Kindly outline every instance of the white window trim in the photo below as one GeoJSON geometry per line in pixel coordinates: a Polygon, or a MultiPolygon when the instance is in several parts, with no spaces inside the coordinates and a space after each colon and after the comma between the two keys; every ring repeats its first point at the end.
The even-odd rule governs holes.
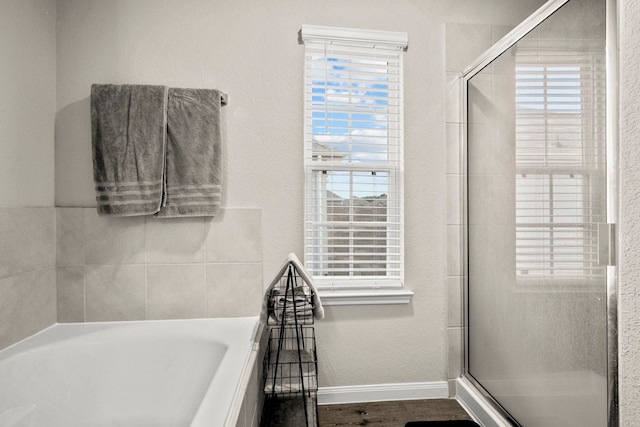
{"type": "Polygon", "coordinates": [[[365,290],[323,289],[319,289],[318,292],[322,301],[323,305],[359,305],[388,304],[409,304],[414,293],[412,290],[401,288],[403,289],[371,289],[365,290]]]}
{"type": "Polygon", "coordinates": [[[358,281],[357,279],[341,280],[336,280],[332,278],[314,278],[314,282],[322,300],[324,305],[357,305],[380,304],[406,304],[410,303],[414,292],[404,288],[401,281],[389,279],[373,280],[364,280],[358,281]]]}
{"type": "MultiPolygon", "coordinates": [[[[333,277],[329,278],[314,276],[314,281],[324,305],[352,305],[375,304],[406,304],[410,302],[414,292],[404,288],[404,220],[401,219],[401,247],[402,271],[399,278],[376,278],[366,279],[333,277]]],[[[300,43],[303,44],[307,41],[323,41],[330,43],[382,47],[389,49],[406,50],[408,45],[408,33],[398,32],[382,31],[303,25],[300,31],[300,43]]],[[[319,165],[314,165],[305,158],[305,182],[314,170],[317,170],[319,165]]],[[[403,192],[403,167],[401,162],[397,171],[400,179],[400,191],[403,192]]],[[[404,205],[400,203],[400,216],[404,219],[404,205]]],[[[305,233],[305,262],[307,257],[306,231],[305,233]]],[[[305,219],[307,210],[305,201],[305,219]]]]}
{"type": "Polygon", "coordinates": [[[405,32],[398,32],[374,30],[369,30],[309,25],[302,25],[300,33],[301,44],[308,40],[325,40],[334,42],[357,43],[367,45],[385,45],[391,48],[406,50],[408,46],[408,34],[405,32]]]}

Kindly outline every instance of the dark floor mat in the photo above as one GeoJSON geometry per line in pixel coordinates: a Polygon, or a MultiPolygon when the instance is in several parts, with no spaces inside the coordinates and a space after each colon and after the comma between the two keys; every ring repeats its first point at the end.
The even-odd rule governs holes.
{"type": "Polygon", "coordinates": [[[261,424],[262,427],[292,427],[317,426],[317,421],[316,399],[312,398],[304,399],[301,397],[282,397],[266,399],[261,424]],[[305,412],[305,402],[306,404],[306,415],[305,412]]]}
{"type": "Polygon", "coordinates": [[[474,426],[479,427],[479,425],[473,421],[467,420],[452,420],[448,421],[418,421],[408,422],[404,427],[472,427],[474,426]]]}

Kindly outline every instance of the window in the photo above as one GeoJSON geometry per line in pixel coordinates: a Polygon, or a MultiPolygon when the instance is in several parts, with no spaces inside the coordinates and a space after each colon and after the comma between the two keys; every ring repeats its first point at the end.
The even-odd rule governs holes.
{"type": "Polygon", "coordinates": [[[580,47],[541,52],[537,49],[519,49],[516,56],[516,275],[519,280],[534,279],[551,279],[583,284],[592,279],[604,277],[604,268],[597,264],[597,223],[605,221],[606,206],[605,189],[605,147],[604,60],[599,53],[603,50],[580,47]]]}
{"type": "Polygon", "coordinates": [[[355,289],[360,288],[401,288],[403,277],[403,113],[402,54],[407,45],[407,34],[401,33],[308,26],[302,26],[301,39],[304,44],[304,82],[305,248],[305,265],[316,281],[319,288],[355,289]]]}

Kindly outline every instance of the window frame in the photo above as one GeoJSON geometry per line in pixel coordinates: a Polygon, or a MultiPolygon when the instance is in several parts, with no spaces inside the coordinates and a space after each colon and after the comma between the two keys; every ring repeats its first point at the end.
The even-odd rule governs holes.
{"type": "MultiPolygon", "coordinates": [[[[403,166],[403,111],[402,52],[408,47],[408,37],[406,33],[383,31],[303,25],[298,36],[301,44],[308,43],[345,46],[358,51],[358,56],[363,55],[363,51],[370,50],[373,54],[378,48],[399,51],[399,103],[398,107],[399,127],[397,165],[344,162],[332,158],[328,161],[317,161],[314,157],[313,130],[310,135],[307,129],[312,129],[313,111],[312,102],[305,98],[304,105],[304,224],[304,255],[305,265],[313,278],[324,304],[335,305],[370,304],[393,304],[410,302],[413,292],[404,288],[404,245],[403,166]],[[384,261],[386,276],[318,276],[309,260],[315,253],[309,249],[315,246],[313,240],[323,239],[312,233],[314,229],[307,224],[313,222],[308,219],[320,205],[312,206],[311,197],[316,182],[321,182],[315,177],[324,176],[329,172],[370,172],[374,177],[377,172],[388,173],[387,187],[391,181],[395,181],[398,192],[386,191],[386,216],[390,209],[397,209],[398,221],[398,252],[393,255],[399,257],[399,273],[394,277],[388,277],[388,261],[384,261]]],[[[349,191],[348,211],[353,214],[355,195],[349,191]]],[[[352,243],[352,232],[348,243],[350,259],[353,259],[353,249],[358,247],[352,243]]],[[[329,253],[329,242],[321,242],[318,252],[322,252],[326,246],[325,255],[329,253]]],[[[351,215],[347,223],[350,230],[358,224],[351,215]]],[[[303,94],[313,86],[307,82],[309,77],[305,76],[303,94]]],[[[346,132],[351,136],[351,117],[346,132]]],[[[305,46],[305,75],[307,67],[307,55],[305,46]]],[[[328,218],[329,213],[325,204],[324,213],[328,218]]],[[[389,248],[387,234],[384,247],[389,248]]],[[[319,263],[329,263],[329,259],[325,258],[319,263]]],[[[348,182],[353,188],[353,175],[348,182]]],[[[328,201],[326,193],[320,197],[328,201]]],[[[327,220],[327,231],[331,226],[327,220]]]]}

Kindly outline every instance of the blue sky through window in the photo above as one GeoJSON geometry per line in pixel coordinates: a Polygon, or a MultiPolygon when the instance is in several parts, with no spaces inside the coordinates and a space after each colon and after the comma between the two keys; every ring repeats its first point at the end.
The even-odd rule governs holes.
{"type": "Polygon", "coordinates": [[[375,165],[383,165],[389,162],[389,109],[389,79],[386,61],[331,57],[313,57],[318,65],[313,69],[311,94],[312,108],[311,114],[312,140],[331,152],[330,158],[334,161],[339,157],[342,164],[371,164],[372,168],[368,175],[376,178],[374,186],[371,180],[355,179],[353,174],[332,172],[327,189],[340,197],[346,199],[354,197],[378,197],[388,192],[388,174],[376,174],[375,165]]]}

